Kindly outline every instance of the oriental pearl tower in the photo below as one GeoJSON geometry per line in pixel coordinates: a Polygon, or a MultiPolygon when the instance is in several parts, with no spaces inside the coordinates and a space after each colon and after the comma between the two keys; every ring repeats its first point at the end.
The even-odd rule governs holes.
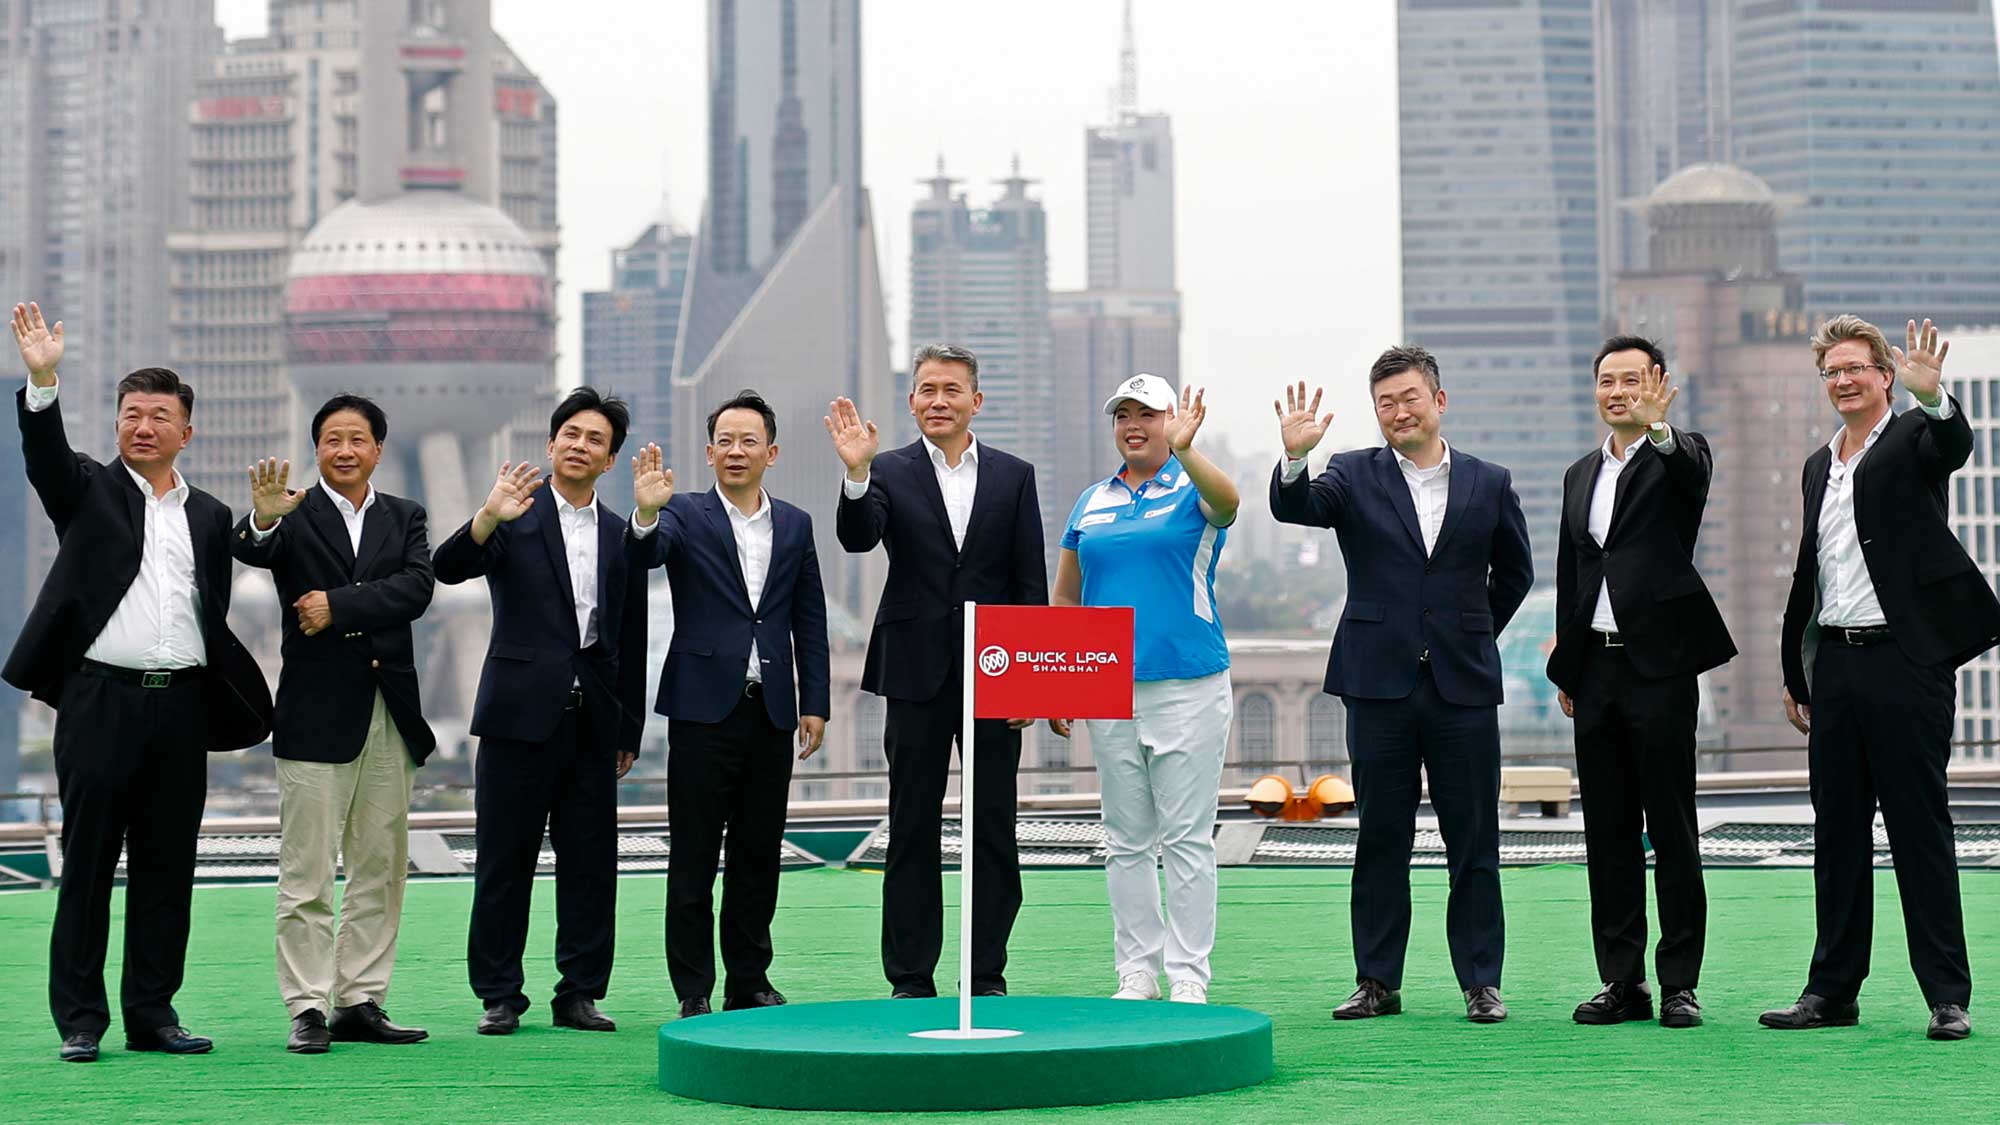
{"type": "MultiPolygon", "coordinates": [[[[391,430],[375,483],[386,491],[421,497],[428,511],[433,545],[474,512],[504,454],[508,422],[553,391],[554,323],[553,276],[547,261],[521,227],[495,206],[497,169],[490,0],[430,0],[371,8],[361,33],[358,193],[315,225],[292,255],[286,290],[286,345],[288,373],[307,411],[337,392],[363,393],[383,405],[391,430]]],[[[439,586],[430,614],[422,691],[443,736],[469,713],[490,611],[483,589],[439,586]]]]}

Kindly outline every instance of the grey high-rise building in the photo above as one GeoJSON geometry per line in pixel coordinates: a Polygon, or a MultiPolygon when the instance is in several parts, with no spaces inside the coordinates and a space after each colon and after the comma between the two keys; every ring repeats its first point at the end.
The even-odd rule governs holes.
{"type": "MultiPolygon", "coordinates": [[[[671,371],[685,285],[694,237],[664,212],[631,243],[611,251],[611,281],[609,289],[582,293],[582,376],[584,383],[626,399],[632,410],[633,442],[658,442],[669,464],[674,464],[671,371]]],[[[631,479],[628,473],[612,472],[603,477],[599,487],[614,510],[625,511],[632,507],[631,479]]]]}
{"type": "Polygon", "coordinates": [[[1510,470],[1528,521],[1538,582],[1551,582],[1563,469],[1596,441],[1587,375],[1600,335],[1597,129],[1593,74],[1593,0],[1400,0],[1398,32],[1403,325],[1405,338],[1436,353],[1448,398],[1447,441],[1510,470]]]}
{"type": "Polygon", "coordinates": [[[840,548],[832,530],[840,473],[830,470],[822,421],[832,396],[850,396],[887,430],[905,409],[892,379],[871,208],[862,177],[860,0],[708,0],[709,188],[689,270],[673,364],[673,440],[682,481],[698,481],[702,468],[691,454],[705,445],[704,419],[715,404],[750,386],[770,399],[779,417],[779,444],[792,447],[766,478],[768,489],[814,513],[818,555],[830,601],[865,614],[880,588],[872,575],[881,555],[850,556],[840,548]]]}
{"type": "MultiPolygon", "coordinates": [[[[27,583],[27,553],[21,533],[30,518],[29,487],[24,472],[17,469],[23,455],[19,426],[0,425],[0,528],[10,529],[14,541],[0,546],[0,641],[11,645],[25,621],[29,598],[27,583]]],[[[10,688],[0,690],[0,793],[18,791],[20,716],[24,695],[10,688]]],[[[15,362],[0,379],[0,392],[8,403],[27,383],[15,362]]],[[[27,817],[30,810],[10,807],[10,803],[0,799],[0,822],[27,817]]],[[[33,507],[39,517],[39,504],[33,507]]]]}
{"type": "Polygon", "coordinates": [[[1117,106],[1112,121],[1086,131],[1087,258],[1089,287],[1094,290],[1171,290],[1175,288],[1174,191],[1173,143],[1169,116],[1140,110],[1137,101],[1137,61],[1131,3],[1127,0],[1124,11],[1117,106]]]}
{"type": "Polygon", "coordinates": [[[1805,280],[1804,306],[1816,314],[1854,313],[1894,330],[1910,317],[1931,317],[1946,325],[2000,322],[2000,146],[2000,65],[1991,0],[1795,0],[1787,3],[1736,3],[1729,31],[1731,158],[1781,193],[1803,196],[1805,203],[1785,215],[1778,228],[1779,262],[1805,280]]]}

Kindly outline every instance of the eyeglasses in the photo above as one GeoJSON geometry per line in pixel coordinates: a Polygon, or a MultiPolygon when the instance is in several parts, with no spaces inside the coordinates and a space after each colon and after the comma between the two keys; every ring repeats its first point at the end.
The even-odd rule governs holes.
{"type": "Polygon", "coordinates": [[[1859,378],[1872,371],[1886,372],[1887,369],[1878,364],[1867,363],[1846,365],[1839,367],[1818,369],[1818,374],[1824,381],[1831,381],[1844,377],[1859,378]]]}

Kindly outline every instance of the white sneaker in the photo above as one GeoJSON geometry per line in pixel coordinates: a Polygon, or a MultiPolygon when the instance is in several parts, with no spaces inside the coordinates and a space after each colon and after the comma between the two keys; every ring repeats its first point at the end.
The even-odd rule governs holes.
{"type": "Polygon", "coordinates": [[[1207,1004],[1207,988],[1205,984],[1191,979],[1172,982],[1170,998],[1173,1002],[1195,1004],[1207,1004]]]}
{"type": "Polygon", "coordinates": [[[1135,970],[1121,975],[1119,988],[1112,998],[1122,1000],[1156,1000],[1162,998],[1156,977],[1150,972],[1135,970]]]}

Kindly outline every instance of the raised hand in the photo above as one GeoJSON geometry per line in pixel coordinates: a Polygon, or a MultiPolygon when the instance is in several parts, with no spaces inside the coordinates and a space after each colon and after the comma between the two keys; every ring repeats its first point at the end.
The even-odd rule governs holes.
{"type": "Polygon", "coordinates": [[[1680,388],[1671,385],[1671,376],[1655,363],[1648,371],[1641,374],[1639,390],[1628,399],[1629,416],[1636,425],[1649,426],[1655,422],[1664,421],[1669,408],[1678,395],[1680,388]]]}
{"type": "Polygon", "coordinates": [[[267,458],[250,466],[249,472],[255,524],[260,531],[269,530],[280,519],[296,510],[305,495],[305,490],[290,490],[287,486],[290,468],[289,460],[267,458]]]}
{"type": "Polygon", "coordinates": [[[64,351],[63,322],[59,320],[51,327],[46,324],[38,304],[31,302],[25,305],[17,303],[13,308],[12,327],[21,356],[36,385],[46,386],[54,384],[56,370],[64,351]]]}
{"type": "Polygon", "coordinates": [[[647,443],[632,460],[634,483],[633,487],[635,503],[644,524],[649,525],[658,511],[666,506],[674,491],[674,472],[663,465],[663,454],[657,444],[647,443]]]}
{"type": "Polygon", "coordinates": [[[1898,378],[1918,401],[1934,407],[1941,399],[1942,366],[1948,352],[1949,342],[1939,342],[1937,330],[1930,319],[1923,320],[1921,330],[1914,319],[1907,323],[1907,351],[1891,347],[1898,369],[1898,378]]]}
{"type": "Polygon", "coordinates": [[[539,467],[529,462],[515,463],[504,463],[495,484],[480,511],[497,523],[510,522],[524,514],[534,503],[533,493],[546,482],[539,467]]]}
{"type": "Polygon", "coordinates": [[[830,404],[830,413],[824,420],[838,455],[847,468],[849,479],[859,480],[866,476],[868,468],[879,452],[880,440],[878,428],[872,421],[863,421],[854,403],[846,397],[839,397],[830,404]]]}
{"type": "Polygon", "coordinates": [[[1306,396],[1306,384],[1302,380],[1295,386],[1287,384],[1285,403],[1274,402],[1274,409],[1280,421],[1282,439],[1287,456],[1295,460],[1302,459],[1316,447],[1323,438],[1333,419],[1332,413],[1317,416],[1324,388],[1314,390],[1309,401],[1306,396]]]}
{"type": "Polygon", "coordinates": [[[1167,423],[1166,432],[1170,448],[1175,453],[1186,452],[1192,445],[1195,437],[1205,420],[1204,388],[1183,387],[1179,408],[1167,423]]]}

